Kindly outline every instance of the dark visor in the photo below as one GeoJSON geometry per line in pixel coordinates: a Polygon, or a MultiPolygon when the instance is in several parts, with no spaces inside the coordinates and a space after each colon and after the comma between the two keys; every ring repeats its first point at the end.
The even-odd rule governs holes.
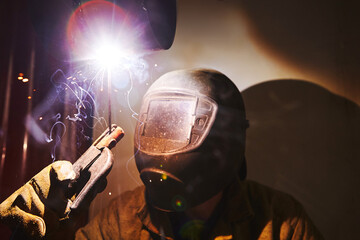
{"type": "Polygon", "coordinates": [[[145,152],[150,152],[154,154],[161,154],[172,153],[180,151],[192,144],[194,148],[194,145],[206,131],[216,109],[216,104],[207,99],[207,101],[194,96],[184,95],[180,96],[161,96],[151,97],[146,101],[145,106],[141,111],[140,116],[140,126],[136,129],[140,131],[137,132],[135,138],[140,149],[145,152]]]}

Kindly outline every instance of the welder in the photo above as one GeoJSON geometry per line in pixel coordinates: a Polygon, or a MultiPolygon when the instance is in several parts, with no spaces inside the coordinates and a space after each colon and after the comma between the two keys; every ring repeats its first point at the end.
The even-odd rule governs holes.
{"type": "MultiPolygon", "coordinates": [[[[75,233],[75,239],[217,239],[323,239],[299,202],[289,195],[246,179],[245,142],[246,130],[249,126],[245,113],[245,108],[241,94],[233,82],[223,74],[215,70],[203,69],[175,71],[165,74],[152,84],[144,96],[134,136],[134,151],[137,168],[144,185],[122,194],[89,223],[75,233]]],[[[1,221],[20,227],[31,237],[41,237],[56,238],[66,227],[61,225],[66,198],[63,193],[69,181],[74,177],[71,164],[65,161],[58,161],[47,167],[0,205],[1,221]],[[55,189],[57,201],[49,201],[51,188],[55,189]]]]}

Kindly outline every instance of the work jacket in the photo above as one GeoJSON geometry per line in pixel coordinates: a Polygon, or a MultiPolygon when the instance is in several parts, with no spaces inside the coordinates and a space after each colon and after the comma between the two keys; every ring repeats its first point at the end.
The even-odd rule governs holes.
{"type": "MultiPolygon", "coordinates": [[[[305,212],[301,204],[289,195],[257,183],[252,181],[241,181],[237,179],[224,191],[223,198],[223,207],[209,233],[207,239],[224,240],[237,239],[242,240],[253,239],[270,240],[275,239],[284,240],[292,239],[296,240],[305,239],[323,239],[305,212]]],[[[127,240],[174,239],[174,235],[168,213],[154,209],[146,204],[145,195],[145,189],[143,186],[124,193],[110,203],[111,204],[97,216],[87,225],[76,232],[76,239],[122,239],[127,240]]]]}

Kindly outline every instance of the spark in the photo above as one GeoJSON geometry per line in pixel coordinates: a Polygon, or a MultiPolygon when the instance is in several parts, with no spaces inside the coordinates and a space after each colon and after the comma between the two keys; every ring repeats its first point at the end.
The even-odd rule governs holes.
{"type": "Polygon", "coordinates": [[[24,74],[23,73],[19,73],[18,80],[23,80],[24,74]]]}

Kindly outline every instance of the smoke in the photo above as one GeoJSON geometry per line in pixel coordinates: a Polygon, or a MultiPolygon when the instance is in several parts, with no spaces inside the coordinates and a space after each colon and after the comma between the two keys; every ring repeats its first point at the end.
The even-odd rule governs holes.
{"type": "MultiPolygon", "coordinates": [[[[137,114],[132,108],[129,95],[133,92],[134,80],[140,84],[144,82],[149,78],[147,62],[141,57],[135,57],[131,59],[127,59],[126,63],[120,65],[110,70],[96,65],[94,61],[79,62],[67,73],[60,69],[56,70],[50,78],[52,86],[43,102],[37,105],[31,114],[26,117],[26,127],[33,139],[39,144],[47,144],[51,145],[51,151],[50,155],[53,160],[57,159],[57,152],[61,145],[64,136],[74,134],[76,135],[76,146],[80,147],[83,142],[92,140],[92,129],[96,127],[104,129],[110,124],[106,121],[106,115],[111,114],[104,109],[104,105],[108,104],[105,100],[111,97],[111,92],[116,92],[123,93],[125,96],[120,104],[129,108],[131,113],[130,117],[137,119],[137,114]],[[67,129],[69,125],[75,126],[76,132],[75,134],[73,127],[69,133],[67,129]],[[110,81],[107,80],[110,75],[111,77],[110,81]],[[111,74],[107,73],[111,70],[111,74]]],[[[120,98],[115,98],[115,100],[120,100],[120,98]]]]}

